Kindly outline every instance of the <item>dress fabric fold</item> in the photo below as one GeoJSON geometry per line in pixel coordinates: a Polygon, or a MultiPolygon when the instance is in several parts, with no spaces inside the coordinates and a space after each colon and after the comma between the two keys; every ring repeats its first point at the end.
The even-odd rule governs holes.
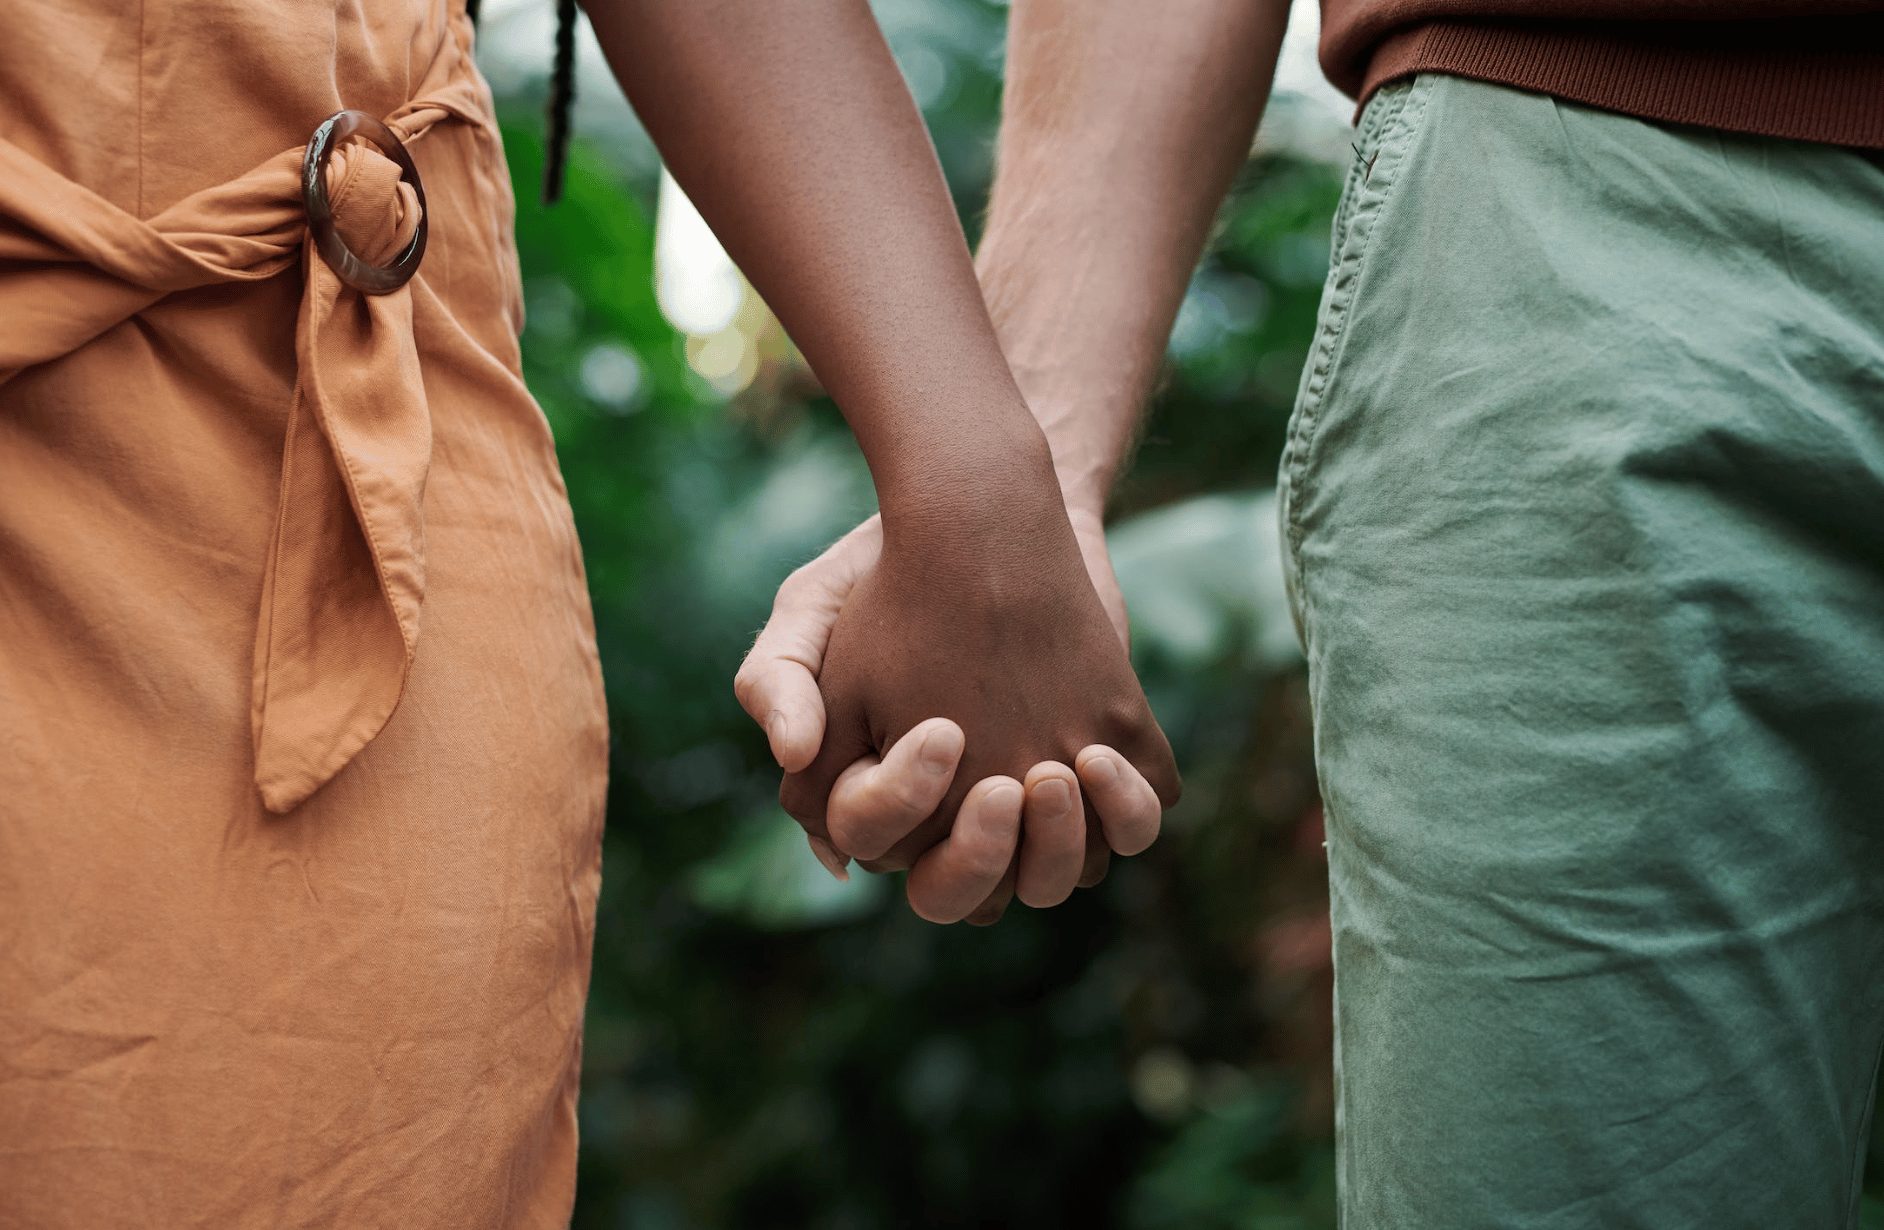
{"type": "MultiPolygon", "coordinates": [[[[386,296],[369,296],[344,285],[313,249],[301,193],[302,148],[286,150],[234,180],[198,191],[149,221],[139,220],[0,139],[0,318],[9,322],[0,345],[0,383],[19,370],[68,354],[169,294],[215,284],[277,277],[299,264],[304,288],[295,342],[297,382],[288,420],[276,538],[269,556],[256,638],[252,719],[257,786],[269,809],[284,813],[303,801],[378,733],[399,701],[417,640],[424,589],[423,494],[430,453],[430,423],[418,370],[410,283],[386,296]],[[352,559],[354,538],[362,538],[372,562],[364,577],[352,559]]],[[[418,223],[414,195],[389,159],[357,145],[339,151],[328,170],[341,230],[371,236],[380,256],[401,249],[418,223]]],[[[415,141],[441,120],[476,123],[473,63],[453,53],[435,60],[425,95],[399,108],[388,123],[403,141],[415,141]]]]}
{"type": "MultiPolygon", "coordinates": [[[[511,195],[488,90],[473,63],[471,25],[453,5],[157,0],[128,15],[106,0],[27,8],[1,55],[0,224],[0,1199],[0,1225],[566,1225],[573,1181],[575,1079],[596,892],[607,736],[585,578],[547,423],[522,384],[511,195]],[[425,184],[431,241],[415,278],[373,296],[344,285],[310,242],[300,180],[305,141],[323,118],[351,106],[381,117],[407,147],[425,184]]],[[[385,264],[414,234],[419,202],[393,161],[360,142],[335,151],[325,179],[340,234],[362,260],[385,264]]]]}

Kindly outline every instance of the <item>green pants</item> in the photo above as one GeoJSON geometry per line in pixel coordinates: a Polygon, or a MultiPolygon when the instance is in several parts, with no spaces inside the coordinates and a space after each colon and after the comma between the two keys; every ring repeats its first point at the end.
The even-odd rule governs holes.
{"type": "Polygon", "coordinates": [[[1421,76],[1371,102],[1336,225],[1332,268],[1283,463],[1281,503],[1292,594],[1308,651],[1328,832],[1335,960],[1341,1199],[1346,1227],[1819,1230],[1853,1225],[1884,1030],[1884,166],[1849,150],[1666,127],[1453,77],[1421,76]]]}

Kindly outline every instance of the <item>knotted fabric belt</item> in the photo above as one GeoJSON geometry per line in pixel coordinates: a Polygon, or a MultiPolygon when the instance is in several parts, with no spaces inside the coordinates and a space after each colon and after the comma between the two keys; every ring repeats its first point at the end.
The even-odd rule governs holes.
{"type": "MultiPolygon", "coordinates": [[[[287,419],[276,525],[266,560],[253,662],[251,715],[255,782],[268,809],[286,813],[324,784],[380,732],[400,701],[415,652],[425,587],[423,498],[432,448],[430,419],[414,342],[412,285],[373,285],[353,270],[350,285],[319,252],[302,190],[308,146],[286,150],[236,179],[201,191],[142,221],[0,139],[0,381],[77,349],[168,295],[209,285],[266,280],[300,264],[305,278],[294,343],[297,375],[287,419]]],[[[416,262],[422,221],[419,195],[394,162],[359,145],[332,150],[324,184],[340,233],[382,235],[357,256],[394,269],[416,262]]],[[[414,98],[384,120],[397,142],[412,142],[445,119],[482,124],[481,89],[463,41],[449,38],[414,98]]],[[[336,144],[352,120],[320,133],[336,144]]]]}

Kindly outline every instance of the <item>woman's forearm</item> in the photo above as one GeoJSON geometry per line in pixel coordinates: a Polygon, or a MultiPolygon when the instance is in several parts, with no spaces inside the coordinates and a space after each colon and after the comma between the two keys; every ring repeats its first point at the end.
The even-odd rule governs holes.
{"type": "Polygon", "coordinates": [[[935,508],[939,501],[983,498],[1049,466],[1047,446],[1007,370],[929,136],[865,0],[588,0],[586,6],[604,51],[671,171],[796,342],[852,427],[869,462],[889,527],[904,512],[935,508]]]}

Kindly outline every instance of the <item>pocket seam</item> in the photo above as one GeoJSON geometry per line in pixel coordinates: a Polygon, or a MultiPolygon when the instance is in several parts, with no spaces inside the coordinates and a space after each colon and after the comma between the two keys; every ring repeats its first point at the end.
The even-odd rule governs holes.
{"type": "Polygon", "coordinates": [[[1327,300],[1309,357],[1307,373],[1287,443],[1284,479],[1287,489],[1285,520],[1286,545],[1304,611],[1308,605],[1302,555],[1305,532],[1301,510],[1310,492],[1311,454],[1318,440],[1323,404],[1345,348],[1346,325],[1358,285],[1365,272],[1373,233],[1394,193],[1412,136],[1418,131],[1431,91],[1432,76],[1421,74],[1382,120],[1372,158],[1362,175],[1363,159],[1357,158],[1349,173],[1348,191],[1356,194],[1351,208],[1338,211],[1327,300]],[[1384,177],[1372,192],[1374,176],[1384,177]]]}

